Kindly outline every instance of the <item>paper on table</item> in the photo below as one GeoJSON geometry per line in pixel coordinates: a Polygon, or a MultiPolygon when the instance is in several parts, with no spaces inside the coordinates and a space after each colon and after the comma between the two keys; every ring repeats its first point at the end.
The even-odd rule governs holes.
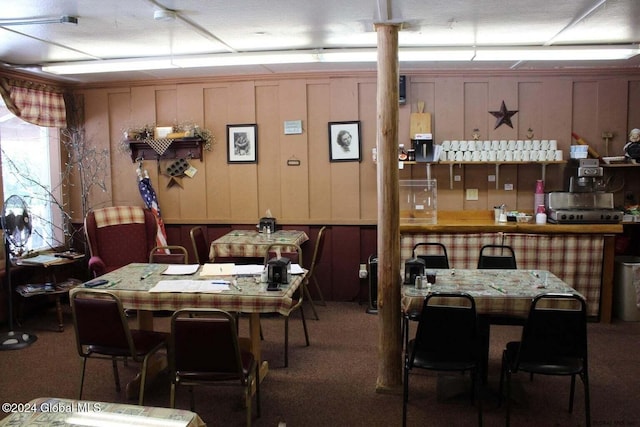
{"type": "Polygon", "coordinates": [[[298,264],[292,264],[291,269],[291,274],[303,274],[304,272],[303,268],[298,264]]]}
{"type": "Polygon", "coordinates": [[[235,265],[233,269],[233,275],[260,275],[263,271],[265,267],[261,264],[250,264],[246,265],[235,265]]]}
{"type": "Polygon", "coordinates": [[[205,263],[201,271],[200,276],[217,276],[222,275],[229,276],[234,274],[234,268],[235,264],[231,263],[205,263]]]}
{"type": "Polygon", "coordinates": [[[199,264],[172,264],[167,267],[162,274],[165,275],[188,275],[193,274],[197,271],[200,266],[199,264]]]}
{"type": "Polygon", "coordinates": [[[153,293],[159,292],[206,293],[217,293],[231,289],[230,288],[228,283],[212,283],[211,281],[201,280],[164,280],[159,282],[148,291],[153,293]]]}
{"type": "MultiPolygon", "coordinates": [[[[233,269],[233,275],[260,275],[263,271],[265,267],[261,264],[251,264],[247,265],[235,265],[233,269]]],[[[291,274],[304,274],[304,269],[298,264],[291,264],[291,274]]]]}

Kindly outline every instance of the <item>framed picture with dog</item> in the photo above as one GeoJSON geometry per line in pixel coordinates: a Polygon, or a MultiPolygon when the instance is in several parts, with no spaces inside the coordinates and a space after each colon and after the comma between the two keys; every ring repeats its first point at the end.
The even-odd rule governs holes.
{"type": "Polygon", "coordinates": [[[227,157],[228,163],[257,163],[257,124],[234,124],[232,125],[227,125],[227,157]]]}

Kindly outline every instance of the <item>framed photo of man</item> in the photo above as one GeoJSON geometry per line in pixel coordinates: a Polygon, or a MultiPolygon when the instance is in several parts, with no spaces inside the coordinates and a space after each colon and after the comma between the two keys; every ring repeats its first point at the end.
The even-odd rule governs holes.
{"type": "Polygon", "coordinates": [[[356,161],[361,162],[361,146],[360,125],[360,121],[348,121],[344,122],[329,122],[329,142],[330,162],[356,161]]]}
{"type": "Polygon", "coordinates": [[[233,125],[227,125],[227,157],[228,163],[257,163],[257,124],[235,124],[233,125]]]}

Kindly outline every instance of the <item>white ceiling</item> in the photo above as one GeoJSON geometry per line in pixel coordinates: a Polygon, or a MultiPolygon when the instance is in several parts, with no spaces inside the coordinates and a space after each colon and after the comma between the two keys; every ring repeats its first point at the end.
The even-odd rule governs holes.
{"type": "MultiPolygon", "coordinates": [[[[529,45],[534,46],[624,44],[640,42],[640,0],[291,0],[1,0],[0,20],[23,18],[73,16],[78,18],[78,24],[43,24],[0,26],[0,65],[34,71],[49,63],[124,58],[303,49],[325,49],[375,47],[377,38],[373,23],[378,22],[402,23],[403,28],[399,35],[400,46],[500,46],[529,45]],[[162,9],[176,10],[179,19],[166,22],[154,20],[154,11],[162,9]]],[[[375,70],[376,63],[307,64],[265,65],[87,74],[61,77],[48,75],[69,82],[87,83],[105,81],[196,77],[217,75],[342,70],[375,70]]],[[[533,61],[501,62],[401,63],[401,73],[419,69],[525,69],[613,67],[640,67],[640,54],[628,60],[612,61],[537,62],[533,61]]]]}

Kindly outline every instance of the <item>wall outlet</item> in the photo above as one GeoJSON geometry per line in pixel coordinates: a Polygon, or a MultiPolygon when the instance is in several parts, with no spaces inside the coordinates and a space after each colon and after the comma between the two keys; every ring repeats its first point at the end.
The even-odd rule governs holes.
{"type": "Polygon", "coordinates": [[[511,183],[508,183],[504,184],[504,190],[507,191],[513,191],[514,189],[514,185],[511,183]]]}
{"type": "Polygon", "coordinates": [[[488,175],[488,182],[495,182],[496,180],[496,176],[494,175],[488,175]]]}
{"type": "Polygon", "coordinates": [[[478,189],[467,189],[466,192],[466,200],[470,201],[477,200],[478,200],[479,196],[478,193],[478,189]]]}
{"type": "Polygon", "coordinates": [[[459,175],[454,175],[454,181],[459,182],[461,181],[461,176],[459,175]]]}
{"type": "Polygon", "coordinates": [[[359,278],[364,279],[366,279],[368,276],[367,265],[365,264],[360,264],[359,274],[359,278]]]}

